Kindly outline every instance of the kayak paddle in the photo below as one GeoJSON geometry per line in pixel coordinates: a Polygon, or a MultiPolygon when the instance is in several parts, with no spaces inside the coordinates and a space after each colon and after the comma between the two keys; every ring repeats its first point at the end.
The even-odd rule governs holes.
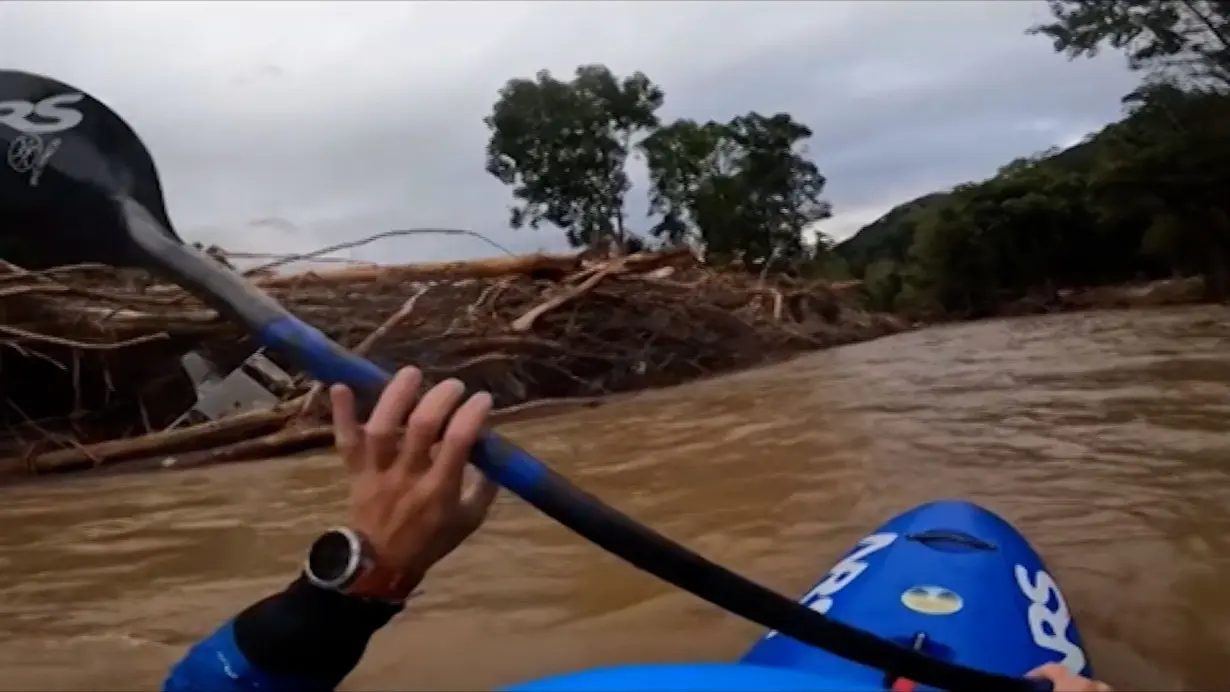
{"type": "MultiPolygon", "coordinates": [[[[270,297],[200,251],[184,244],[171,229],[153,159],[133,130],[115,112],[80,90],[47,77],[0,69],[0,149],[6,152],[5,166],[0,171],[0,235],[28,239],[32,246],[71,248],[75,260],[148,268],[178,283],[248,329],[261,345],[277,351],[321,383],[345,383],[360,395],[374,401],[391,377],[383,369],[341,347],[315,328],[298,319],[270,297]]],[[[486,431],[472,452],[470,461],[486,475],[566,527],[631,564],[732,613],[845,658],[941,689],[981,692],[994,689],[1036,692],[1040,687],[1033,681],[985,672],[935,659],[833,620],[714,563],[646,527],[581,490],[534,457],[493,432],[486,431]]]]}

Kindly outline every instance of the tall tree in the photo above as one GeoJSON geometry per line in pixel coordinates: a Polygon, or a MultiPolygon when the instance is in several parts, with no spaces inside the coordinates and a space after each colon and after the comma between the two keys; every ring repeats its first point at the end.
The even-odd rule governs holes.
{"type": "Polygon", "coordinates": [[[579,66],[573,79],[565,83],[543,70],[533,80],[511,79],[502,89],[490,115],[484,121],[491,132],[486,159],[486,170],[513,189],[513,197],[520,203],[511,210],[510,223],[514,228],[539,226],[544,220],[563,229],[572,246],[593,246],[612,240],[622,247],[626,236],[624,202],[630,184],[624,166],[638,136],[658,126],[656,111],[663,103],[663,92],[640,72],[620,80],[604,65],[579,66]]]}
{"type": "Polygon", "coordinates": [[[802,234],[806,227],[831,215],[831,205],[820,199],[826,179],[806,156],[805,142],[813,135],[811,130],[785,113],[778,113],[768,117],[752,112],[732,119],[728,125],[732,137],[742,151],[740,177],[749,196],[744,206],[758,232],[735,238],[736,244],[757,259],[774,257],[789,261],[799,260],[805,252],[802,234]]]}
{"type": "Polygon", "coordinates": [[[829,204],[820,199],[826,179],[806,156],[802,145],[812,132],[783,112],[767,117],[753,112],[724,123],[681,120],[658,130],[643,142],[652,187],[650,212],[663,216],[653,233],[677,243],[689,240],[702,244],[709,255],[730,258],[740,253],[750,264],[762,264],[775,258],[786,262],[800,260],[807,254],[802,237],[805,227],[830,215],[829,204]]]}
{"type": "Polygon", "coordinates": [[[1028,33],[1045,35],[1053,39],[1055,50],[1067,53],[1070,57],[1093,56],[1103,44],[1125,52],[1133,69],[1142,70],[1189,85],[1230,88],[1230,3],[1225,0],[1047,0],[1056,21],[1032,26],[1028,33]]]}
{"type": "MultiPolygon", "coordinates": [[[[720,190],[715,189],[719,181],[729,179],[737,170],[736,149],[724,125],[713,121],[702,123],[686,119],[680,119],[655,131],[641,143],[650,177],[650,214],[660,215],[661,220],[650,232],[674,245],[702,241],[701,200],[713,198],[720,190]]],[[[716,219],[710,218],[706,222],[713,223],[716,219]]]]}

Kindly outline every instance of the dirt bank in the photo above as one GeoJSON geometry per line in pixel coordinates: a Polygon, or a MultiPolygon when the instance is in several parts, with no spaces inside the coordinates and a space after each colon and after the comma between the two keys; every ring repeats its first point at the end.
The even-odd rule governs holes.
{"type": "Polygon", "coordinates": [[[1062,289],[1048,295],[1035,294],[1006,304],[998,311],[998,316],[1017,316],[1086,310],[1169,306],[1201,303],[1208,301],[1202,276],[1182,278],[1135,282],[1128,284],[1062,289]]]}

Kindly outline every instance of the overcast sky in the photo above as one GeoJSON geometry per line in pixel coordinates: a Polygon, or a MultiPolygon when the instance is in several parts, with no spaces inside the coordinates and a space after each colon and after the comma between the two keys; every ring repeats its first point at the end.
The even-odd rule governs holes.
{"type": "MultiPolygon", "coordinates": [[[[1009,159],[1073,141],[1121,115],[1119,98],[1136,84],[1118,53],[1074,62],[1053,53],[1046,38],[1024,36],[1027,26],[1048,16],[1043,1],[993,2],[496,2],[380,3],[214,2],[0,2],[0,48],[5,66],[43,73],[82,88],[116,109],[143,136],[160,168],[171,216],[182,236],[234,250],[282,253],[301,252],[395,228],[442,226],[474,229],[516,252],[565,248],[559,232],[507,229],[508,191],[482,169],[487,130],[482,122],[503,82],[546,68],[565,77],[580,63],[605,63],[619,74],[641,69],[666,90],[663,117],[726,118],[738,113],[787,111],[816,131],[809,151],[829,181],[825,195],[836,211],[822,229],[842,239],[896,204],[935,189],[990,175],[1009,159]]],[[[499,253],[479,240],[454,235],[392,239],[352,252],[356,258],[394,262],[458,259],[499,253]]],[[[643,188],[630,199],[632,227],[645,228],[643,188]]]]}

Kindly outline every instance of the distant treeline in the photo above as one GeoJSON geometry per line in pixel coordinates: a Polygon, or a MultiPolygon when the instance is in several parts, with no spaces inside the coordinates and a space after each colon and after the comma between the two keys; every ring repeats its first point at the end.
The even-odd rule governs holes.
{"type": "Polygon", "coordinates": [[[1226,299],[1230,289],[1230,2],[1058,0],[1050,3],[1056,21],[1028,30],[1053,38],[1055,49],[1075,57],[1091,55],[1102,45],[1125,51],[1131,67],[1144,73],[1143,86],[1124,97],[1127,116],[1067,150],[1053,150],[1011,162],[990,179],[931,194],[900,205],[834,249],[850,273],[862,279],[876,307],[886,310],[973,316],[991,314],[1006,301],[1032,294],[1045,299],[1059,288],[1180,275],[1204,275],[1210,299],[1226,299]]]}

